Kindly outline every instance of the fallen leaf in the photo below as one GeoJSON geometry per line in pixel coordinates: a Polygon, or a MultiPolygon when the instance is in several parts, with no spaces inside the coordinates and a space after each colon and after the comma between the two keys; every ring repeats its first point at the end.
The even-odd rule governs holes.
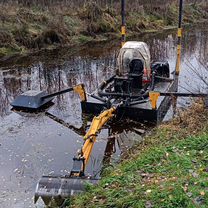
{"type": "Polygon", "coordinates": [[[184,192],[187,192],[188,188],[186,185],[185,187],[183,187],[184,192]]]}
{"type": "Polygon", "coordinates": [[[150,208],[154,207],[153,204],[149,201],[148,200],[145,204],[145,208],[150,208]]]}
{"type": "Polygon", "coordinates": [[[199,174],[198,174],[194,172],[193,171],[192,175],[194,178],[198,178],[199,176],[199,174]]]}
{"type": "Polygon", "coordinates": [[[149,190],[146,191],[147,194],[152,192],[153,191],[149,189],[149,190]]]}
{"type": "Polygon", "coordinates": [[[173,196],[171,195],[169,195],[169,199],[173,199],[173,196]]]}
{"type": "Polygon", "coordinates": [[[202,190],[200,193],[201,196],[204,196],[205,194],[204,190],[203,192],[202,190]]]}

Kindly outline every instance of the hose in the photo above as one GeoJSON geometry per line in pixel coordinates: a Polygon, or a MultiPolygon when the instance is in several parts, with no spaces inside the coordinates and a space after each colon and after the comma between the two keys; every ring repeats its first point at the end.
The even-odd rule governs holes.
{"type": "Polygon", "coordinates": [[[101,97],[109,97],[109,96],[117,98],[119,97],[126,98],[134,99],[134,103],[136,98],[137,102],[138,100],[145,99],[149,96],[149,91],[153,91],[155,86],[155,74],[153,71],[151,84],[150,86],[150,90],[149,88],[147,92],[146,90],[143,94],[135,95],[133,95],[128,93],[124,93],[108,92],[103,92],[104,88],[111,82],[112,82],[116,75],[115,75],[111,77],[107,80],[105,81],[99,86],[98,91],[98,95],[101,97]]]}

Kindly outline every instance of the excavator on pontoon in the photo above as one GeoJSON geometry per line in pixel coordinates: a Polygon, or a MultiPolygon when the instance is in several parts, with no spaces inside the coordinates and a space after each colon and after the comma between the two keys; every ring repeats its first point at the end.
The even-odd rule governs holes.
{"type": "Polygon", "coordinates": [[[183,0],[180,0],[180,7],[178,35],[177,62],[175,70],[171,78],[169,64],[163,61],[151,64],[150,52],[146,42],[130,41],[126,42],[125,37],[126,30],[125,27],[125,0],[122,0],[122,47],[120,50],[117,63],[118,67],[115,75],[101,83],[96,92],[92,94],[86,92],[83,84],[78,85],[61,91],[50,94],[42,91],[31,91],[24,93],[15,99],[11,105],[14,109],[30,111],[37,111],[47,106],[55,96],[72,91],[79,94],[81,100],[82,112],[89,114],[96,115],[93,119],[90,127],[84,138],[84,143],[73,159],[73,167],[69,175],[59,176],[43,176],[37,185],[35,195],[35,203],[41,197],[45,204],[49,206],[54,203],[59,206],[63,205],[66,199],[75,194],[79,193],[85,189],[85,183],[97,184],[98,178],[86,175],[85,170],[90,158],[91,153],[98,134],[102,127],[112,118],[117,119],[126,117],[136,121],[142,119],[156,122],[161,120],[167,111],[171,100],[170,95],[178,96],[177,91],[181,51],[181,35],[182,7],[183,0]]]}

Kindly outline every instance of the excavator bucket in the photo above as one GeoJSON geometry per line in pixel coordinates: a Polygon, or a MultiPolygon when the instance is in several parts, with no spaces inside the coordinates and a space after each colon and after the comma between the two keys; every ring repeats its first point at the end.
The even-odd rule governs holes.
{"type": "Polygon", "coordinates": [[[48,94],[44,91],[40,91],[30,90],[18,96],[11,104],[15,110],[16,109],[19,110],[19,109],[23,110],[34,111],[44,107],[46,105],[52,101],[53,97],[48,98],[46,99],[42,99],[42,97],[47,95],[48,94]]]}
{"type": "Polygon", "coordinates": [[[34,197],[35,204],[38,200],[40,196],[41,197],[46,206],[51,206],[55,205],[58,206],[62,206],[64,203],[66,199],[73,195],[81,192],[85,190],[86,183],[96,184],[98,183],[98,179],[92,177],[88,177],[84,176],[83,177],[63,176],[42,176],[42,177],[37,185],[35,193],[35,199],[34,197]]]}
{"type": "Polygon", "coordinates": [[[83,84],[80,84],[73,87],[68,88],[60,91],[49,94],[48,93],[44,91],[40,91],[30,90],[18,96],[11,104],[15,110],[16,109],[19,110],[36,111],[43,108],[52,101],[54,97],[65,93],[73,91],[79,94],[80,97],[82,101],[85,101],[86,99],[86,95],[85,91],[84,86],[83,84]]]}

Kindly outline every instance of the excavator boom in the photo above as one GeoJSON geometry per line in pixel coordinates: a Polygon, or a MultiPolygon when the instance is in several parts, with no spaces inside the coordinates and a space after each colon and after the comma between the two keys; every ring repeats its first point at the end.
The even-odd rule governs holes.
{"type": "Polygon", "coordinates": [[[112,108],[103,112],[98,116],[93,118],[93,120],[89,130],[84,137],[85,141],[83,148],[82,147],[83,156],[85,159],[86,164],[88,163],[92,150],[94,143],[95,143],[97,134],[101,129],[108,121],[110,119],[114,116],[113,112],[114,113],[116,109],[117,108],[113,107],[112,108]]]}
{"type": "Polygon", "coordinates": [[[89,130],[84,137],[84,142],[83,146],[81,150],[73,159],[73,167],[71,171],[70,175],[62,176],[42,176],[37,185],[35,195],[35,204],[38,200],[40,196],[47,206],[55,205],[59,206],[63,205],[66,199],[73,195],[82,191],[84,191],[85,187],[85,183],[96,184],[99,180],[95,178],[90,176],[85,176],[85,168],[90,158],[94,144],[96,140],[97,135],[103,126],[114,116],[114,112],[116,111],[116,106],[106,110],[99,115],[94,117],[89,130]]]}

